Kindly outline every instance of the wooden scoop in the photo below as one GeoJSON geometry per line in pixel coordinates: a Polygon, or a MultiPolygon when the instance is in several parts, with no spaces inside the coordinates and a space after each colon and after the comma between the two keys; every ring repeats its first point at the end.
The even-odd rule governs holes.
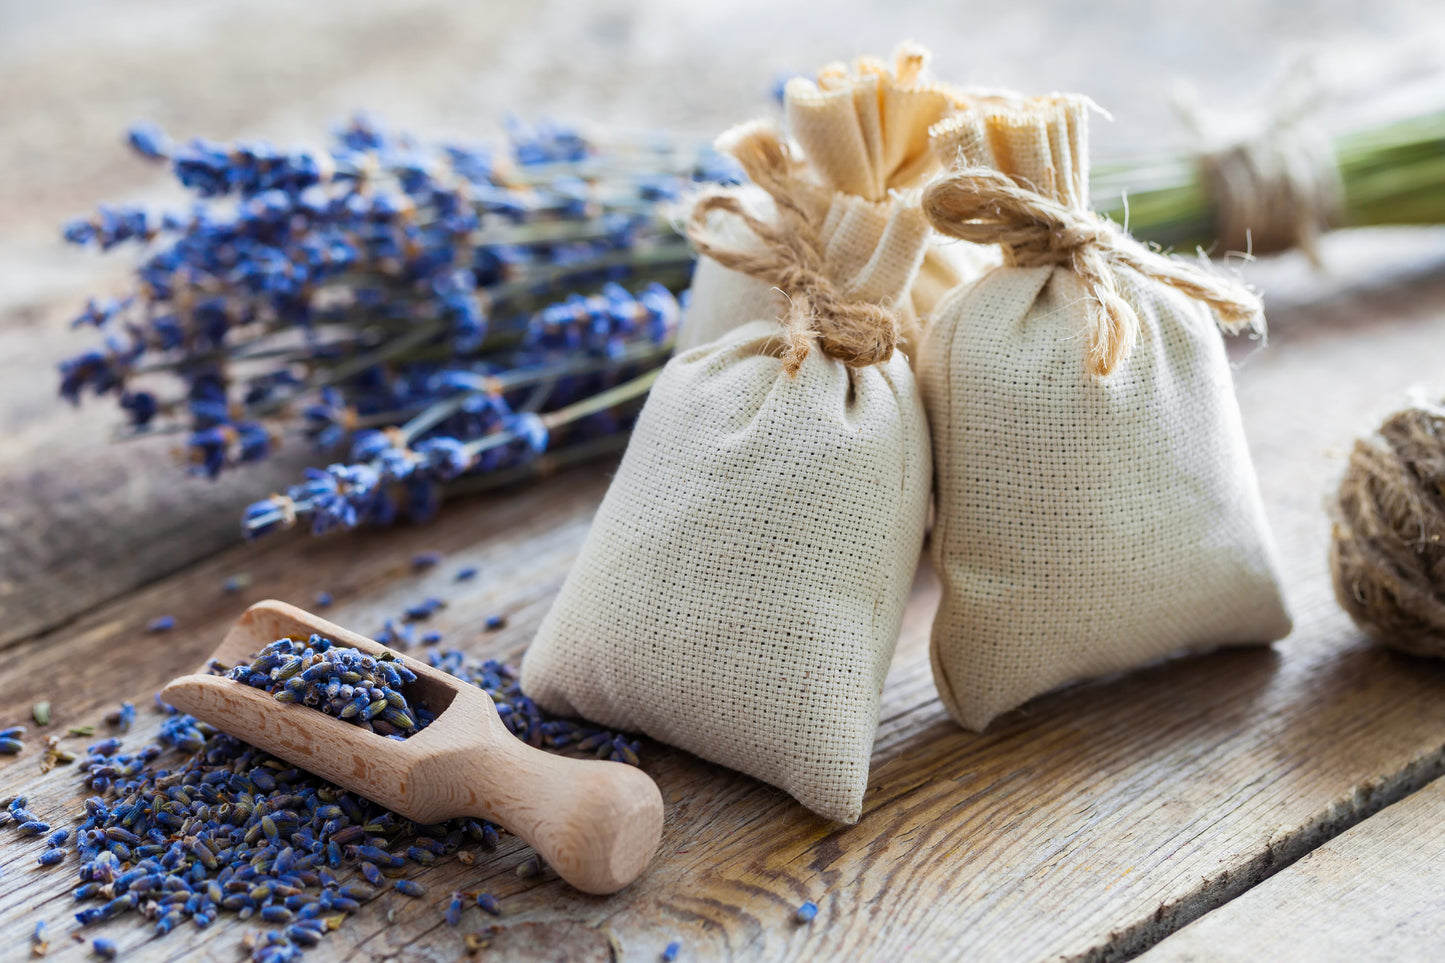
{"type": "MultiPolygon", "coordinates": [[[[658,787],[644,772],[622,763],[568,758],[532,748],[507,731],[486,691],[396,652],[417,677],[407,694],[425,701],[437,719],[407,740],[392,740],[304,705],[280,703],[269,693],[208,672],[209,661],[198,673],[173,680],[160,695],[167,703],[243,740],[425,825],[463,816],[491,820],[525,840],[568,883],[586,893],[610,894],[628,885],[643,871],[659,845],[664,806],[658,787]]],[[[211,657],[227,667],[250,661],[268,644],[283,637],[306,638],[314,633],[375,656],[390,649],[288,604],[268,599],[248,608],[211,657]]]]}

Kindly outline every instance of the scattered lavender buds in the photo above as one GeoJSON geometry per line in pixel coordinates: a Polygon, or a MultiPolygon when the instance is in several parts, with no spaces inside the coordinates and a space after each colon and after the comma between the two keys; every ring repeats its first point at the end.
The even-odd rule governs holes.
{"type": "Polygon", "coordinates": [[[425,571],[439,564],[442,558],[442,553],[435,551],[429,551],[415,554],[412,559],[412,566],[415,571],[425,571]]]}
{"type": "Polygon", "coordinates": [[[250,664],[228,668],[226,677],[273,694],[278,702],[303,704],[382,735],[401,739],[420,731],[435,718],[422,702],[412,706],[402,691],[416,681],[416,675],[390,652],[374,657],[350,647],[337,646],[332,640],[313,634],[306,642],[284,637],[267,645],[250,664]]]}
{"type": "Polygon", "coordinates": [[[444,920],[450,926],[455,927],[459,925],[464,904],[463,894],[460,892],[453,892],[450,900],[444,913],[444,920]]]}
{"type": "MultiPolygon", "coordinates": [[[[155,700],[165,717],[154,741],[128,752],[116,736],[90,744],[81,764],[84,784],[91,793],[73,828],[54,829],[31,812],[23,795],[0,810],[0,821],[21,836],[46,837],[41,865],[56,865],[73,853],[79,866],[74,898],[88,905],[75,914],[82,927],[132,914],[148,920],[161,936],[188,922],[205,928],[225,912],[272,927],[248,932],[244,942],[253,963],[293,963],[383,890],[420,898],[427,888],[398,874],[452,857],[469,866],[500,843],[499,827],[480,820],[458,819],[437,825],[418,825],[155,700]]],[[[366,699],[366,723],[379,732],[409,711],[416,730],[431,720],[424,707],[405,700],[404,691],[413,674],[395,659],[374,658],[315,635],[307,640],[281,639],[267,646],[252,663],[229,670],[232,677],[283,698],[341,711],[366,699]]],[[[470,659],[460,652],[431,649],[427,662],[487,691],[509,731],[531,745],[553,749],[569,748],[606,758],[636,761],[636,744],[618,734],[545,717],[518,687],[516,669],[495,661],[470,659]]],[[[444,910],[448,921],[461,916],[458,895],[475,900],[480,911],[500,916],[501,906],[489,893],[454,894],[444,910]]],[[[114,951],[115,945],[102,937],[91,944],[97,955],[114,951]]],[[[533,857],[517,868],[523,873],[540,873],[541,863],[533,857]]],[[[71,735],[92,735],[95,727],[76,727],[71,735]]]]}
{"type": "Polygon", "coordinates": [[[22,738],[26,731],[25,726],[13,726],[0,730],[0,755],[16,755],[23,751],[24,745],[22,738]]]}
{"type": "Polygon", "coordinates": [[[478,568],[471,566],[467,566],[457,571],[454,577],[455,581],[460,582],[465,582],[474,579],[478,573],[478,568]]]}
{"type": "Polygon", "coordinates": [[[404,649],[411,649],[417,642],[415,627],[405,621],[398,623],[393,620],[387,620],[380,632],[376,634],[376,641],[388,646],[404,649]]]}
{"type": "Polygon", "coordinates": [[[176,622],[174,617],[170,615],[162,615],[148,622],[146,628],[148,632],[159,633],[171,631],[175,626],[176,622]]]}
{"type": "Polygon", "coordinates": [[[322,609],[329,608],[333,603],[333,598],[331,593],[323,591],[317,594],[315,601],[315,606],[322,609]]]}
{"type": "Polygon", "coordinates": [[[812,901],[806,901],[798,907],[795,913],[795,921],[799,924],[807,924],[812,922],[816,918],[818,911],[818,907],[816,903],[812,901]]]}
{"type": "Polygon", "coordinates": [[[674,940],[667,944],[661,956],[662,963],[674,963],[678,958],[681,949],[681,945],[679,941],[674,940]]]}
{"type": "Polygon", "coordinates": [[[505,616],[498,614],[494,614],[487,617],[484,624],[487,631],[495,631],[505,627],[506,623],[505,616]]]}
{"type": "Polygon", "coordinates": [[[122,702],[119,708],[107,714],[104,722],[123,733],[128,732],[134,723],[136,716],[136,710],[134,704],[127,702],[122,702]]]}
{"type": "Polygon", "coordinates": [[[112,940],[102,937],[98,937],[93,940],[92,945],[93,950],[96,955],[104,959],[115,959],[118,954],[118,949],[112,940]]]}
{"type": "Polygon", "coordinates": [[[436,597],[428,597],[421,602],[407,608],[404,613],[404,618],[408,621],[419,621],[427,619],[446,605],[445,601],[436,597]]]}

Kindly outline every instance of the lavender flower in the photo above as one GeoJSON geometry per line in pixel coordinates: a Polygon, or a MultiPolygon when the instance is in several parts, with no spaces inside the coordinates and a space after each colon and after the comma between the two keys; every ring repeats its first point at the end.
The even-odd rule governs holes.
{"type": "Polygon", "coordinates": [[[125,246],[139,249],[135,288],[123,296],[91,299],[75,323],[97,329],[101,344],[61,364],[60,394],[75,403],[86,394],[113,395],[126,415],[125,435],[185,431],[190,472],[207,478],[268,457],[290,436],[299,435],[335,463],[277,496],[249,507],[242,522],[249,536],[286,528],[304,519],[315,533],[434,515],[445,490],[464,478],[513,478],[546,455],[554,462],[589,457],[613,447],[596,443],[626,433],[653,371],[666,361],[679,310],[674,294],[688,284],[692,258],[663,208],[697,181],[738,180],[737,168],[711,150],[686,148],[659,138],[637,143],[598,144],[561,125],[510,121],[506,152],[463,144],[428,145],[361,115],[337,130],[325,150],[281,148],[266,142],[174,142],[154,124],[136,124],[127,139],[140,156],[169,167],[198,200],[189,211],[157,213],[132,206],[107,205],[65,227],[67,241],[104,250],[125,246]]]}

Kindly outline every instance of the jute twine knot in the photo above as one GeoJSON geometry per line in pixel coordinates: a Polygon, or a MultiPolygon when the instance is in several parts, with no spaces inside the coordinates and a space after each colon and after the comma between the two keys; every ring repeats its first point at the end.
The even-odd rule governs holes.
{"type": "Polygon", "coordinates": [[[795,376],[815,342],[825,354],[855,368],[888,361],[903,333],[899,316],[885,306],[852,298],[839,289],[827,273],[823,245],[817,217],[809,213],[808,199],[818,188],[802,178],[802,164],[794,158],[775,127],[765,122],[754,122],[729,133],[725,147],[738,160],[752,181],[770,196],[776,207],[776,222],[770,224],[750,213],[735,194],[712,192],[696,200],[686,230],[698,252],[724,266],[775,285],[790,300],[790,307],[781,321],[786,331],[785,372],[795,376]],[[760,243],[756,250],[735,247],[718,238],[709,223],[709,215],[720,211],[738,219],[760,243]]]}
{"type": "Polygon", "coordinates": [[[1337,600],[1356,623],[1381,643],[1417,655],[1445,657],[1445,408],[1418,406],[1394,413],[1380,426],[1376,438],[1357,440],[1339,489],[1330,558],[1337,600]]]}
{"type": "Polygon", "coordinates": [[[1106,377],[1128,356],[1139,336],[1140,323],[1136,312],[1120,292],[1116,269],[1126,267],[1211,306],[1225,330],[1263,329],[1263,312],[1259,298],[1241,283],[1143,246],[1107,219],[1090,210],[1067,205],[1019,183],[993,168],[973,167],[954,170],[927,188],[921,201],[925,215],[938,232],[975,243],[1002,245],[1006,264],[1017,266],[1067,265],[1082,279],[1091,301],[1086,360],[1090,373],[1106,377]]]}

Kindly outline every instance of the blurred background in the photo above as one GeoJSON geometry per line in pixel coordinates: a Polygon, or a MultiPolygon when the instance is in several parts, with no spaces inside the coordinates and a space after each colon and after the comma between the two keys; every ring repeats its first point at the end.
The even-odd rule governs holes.
{"type": "MultiPolygon", "coordinates": [[[[194,555],[238,540],[237,509],[270,485],[294,478],[309,453],[299,450],[212,483],[185,478],[163,460],[164,440],[108,447],[117,415],[111,405],[87,404],[77,410],[57,402],[55,365],[94,340],[66,326],[89,294],[118,293],[132,260],[62,246],[58,227],[101,201],[164,202],[181,196],[161,168],[141,163],[123,145],[124,130],[137,117],[154,120],[175,136],[319,144],[329,125],[362,107],[420,135],[494,137],[507,113],[617,129],[687,132],[706,138],[737,121],[774,109],[771,90],[778,77],[866,53],[886,56],[901,39],[914,38],[935,51],[935,75],[957,82],[1041,92],[1067,88],[1089,94],[1114,116],[1094,131],[1098,158],[1127,158],[1186,146],[1191,135],[1170,104],[1176,82],[1188,82],[1221,117],[1271,102],[1292,64],[1312,55],[1323,76],[1344,87],[1388,82],[1439,67],[1444,14],[1437,0],[1144,2],[1055,0],[1015,3],[914,0],[796,4],[751,0],[707,4],[642,0],[462,4],[440,0],[206,0],[0,0],[0,294],[0,600],[13,638],[186,564],[194,555]],[[41,571],[74,589],[71,602],[20,603],[41,571]]],[[[1331,270],[1359,278],[1404,261],[1439,263],[1440,233],[1418,230],[1329,256],[1331,270]]],[[[1289,254],[1266,285],[1285,304],[1321,284],[1300,258],[1289,254]]]]}
{"type": "Polygon", "coordinates": [[[1029,94],[1064,89],[1086,92],[1115,117],[1096,129],[1096,151],[1106,157],[1177,145],[1189,138],[1169,102],[1175,81],[1196,85],[1206,105],[1228,110],[1268,102],[1290,65],[1307,52],[1319,55],[1332,80],[1439,61],[1445,11],[1433,0],[1317,0],[1231,0],[1156,2],[1044,0],[1010,3],[926,0],[790,4],[767,0],[696,3],[643,0],[456,4],[439,0],[214,0],[201,4],[173,0],[4,0],[0,5],[0,217],[7,264],[26,263],[29,277],[0,279],[7,297],[41,291],[51,273],[72,274],[77,256],[60,248],[54,229],[64,218],[164,179],[123,150],[120,136],[133,118],[148,117],[178,137],[318,139],[327,124],[363,107],[418,133],[494,135],[505,112],[618,127],[694,131],[704,136],[768,108],[775,78],[867,52],[886,56],[901,39],[914,38],[934,50],[936,75],[961,83],[1014,87],[1029,94]]]}

